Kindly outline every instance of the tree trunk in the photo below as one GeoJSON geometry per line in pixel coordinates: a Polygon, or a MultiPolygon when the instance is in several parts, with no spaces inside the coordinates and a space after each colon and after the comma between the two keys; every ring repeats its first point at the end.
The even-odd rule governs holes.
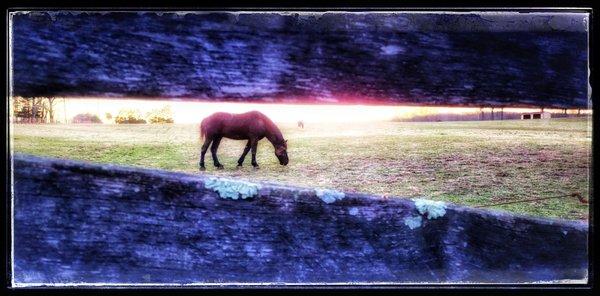
{"type": "Polygon", "coordinates": [[[47,98],[48,102],[48,113],[49,123],[54,123],[54,109],[55,99],[57,99],[53,97],[49,97],[47,98]]]}

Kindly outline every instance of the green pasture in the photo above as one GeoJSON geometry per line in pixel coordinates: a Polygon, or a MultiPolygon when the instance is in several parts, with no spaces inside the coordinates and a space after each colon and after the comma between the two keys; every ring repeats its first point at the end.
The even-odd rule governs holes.
{"type": "MultiPolygon", "coordinates": [[[[396,122],[357,123],[306,123],[303,130],[292,124],[280,124],[284,135],[288,139],[290,164],[285,167],[279,165],[267,140],[260,141],[257,158],[260,170],[251,169],[249,154],[243,169],[236,169],[236,162],[246,142],[226,139],[222,140],[218,155],[225,169],[218,171],[213,167],[209,152],[207,156],[207,171],[202,173],[260,181],[271,181],[302,186],[330,188],[340,190],[372,193],[390,196],[421,197],[467,205],[477,205],[510,200],[545,197],[580,192],[587,197],[589,184],[588,174],[591,163],[591,122],[584,118],[568,119],[416,123],[396,122]]],[[[61,124],[49,125],[17,124],[12,126],[12,147],[15,152],[72,159],[161,169],[199,174],[198,165],[200,143],[198,125],[170,124],[161,125],[61,124]]],[[[539,216],[573,219],[587,219],[589,206],[580,204],[574,199],[552,199],[542,201],[499,206],[494,208],[539,216]]]]}

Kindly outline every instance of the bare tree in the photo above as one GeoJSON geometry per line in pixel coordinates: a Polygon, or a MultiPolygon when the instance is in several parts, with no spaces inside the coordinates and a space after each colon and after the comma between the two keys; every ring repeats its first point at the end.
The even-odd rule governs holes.
{"type": "Polygon", "coordinates": [[[29,117],[25,114],[28,114],[28,104],[27,100],[21,97],[13,97],[12,99],[11,118],[15,124],[21,122],[24,117],[29,117]]]}
{"type": "Polygon", "coordinates": [[[29,123],[34,123],[35,114],[37,113],[37,108],[35,105],[35,98],[33,97],[28,99],[30,102],[31,107],[30,107],[29,111],[30,109],[29,119],[29,123]]]}
{"type": "Polygon", "coordinates": [[[44,99],[43,97],[31,97],[33,98],[29,98],[29,99],[31,106],[30,110],[31,110],[29,123],[37,123],[41,121],[45,118],[45,114],[44,99]]]}
{"type": "Polygon", "coordinates": [[[47,105],[47,109],[46,109],[48,113],[49,123],[55,123],[54,118],[54,107],[56,104],[55,99],[56,101],[56,97],[49,97],[47,98],[46,98],[48,103],[47,105]]]}

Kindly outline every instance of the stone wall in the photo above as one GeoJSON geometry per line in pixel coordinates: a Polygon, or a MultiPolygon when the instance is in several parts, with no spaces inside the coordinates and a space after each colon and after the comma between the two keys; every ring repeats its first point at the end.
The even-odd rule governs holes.
{"type": "Polygon", "coordinates": [[[587,254],[588,229],[586,222],[540,219],[427,201],[366,195],[215,178],[208,175],[197,175],[42,158],[14,154],[14,280],[17,285],[48,283],[213,283],[330,283],[392,283],[439,282],[515,283],[570,280],[586,282],[588,265],[587,254]]]}

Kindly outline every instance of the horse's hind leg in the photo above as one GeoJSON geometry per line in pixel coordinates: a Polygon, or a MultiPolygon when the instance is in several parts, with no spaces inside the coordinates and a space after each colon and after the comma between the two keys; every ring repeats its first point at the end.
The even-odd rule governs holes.
{"type": "Polygon", "coordinates": [[[256,160],[256,156],[257,150],[258,139],[254,139],[251,144],[252,158],[252,166],[256,169],[260,168],[259,167],[258,164],[256,160]]]}
{"type": "Polygon", "coordinates": [[[217,150],[219,145],[222,138],[220,137],[216,137],[213,141],[211,148],[211,152],[214,164],[214,166],[218,169],[223,169],[223,167],[218,160],[217,155],[217,150]]]}
{"type": "Polygon", "coordinates": [[[250,151],[251,147],[251,142],[249,139],[248,141],[241,156],[238,161],[238,167],[241,167],[248,152],[250,151]]]}
{"type": "Polygon", "coordinates": [[[201,171],[205,170],[205,161],[204,163],[205,154],[213,139],[210,137],[206,137],[206,138],[202,146],[201,151],[200,161],[199,163],[200,169],[201,171]]]}

